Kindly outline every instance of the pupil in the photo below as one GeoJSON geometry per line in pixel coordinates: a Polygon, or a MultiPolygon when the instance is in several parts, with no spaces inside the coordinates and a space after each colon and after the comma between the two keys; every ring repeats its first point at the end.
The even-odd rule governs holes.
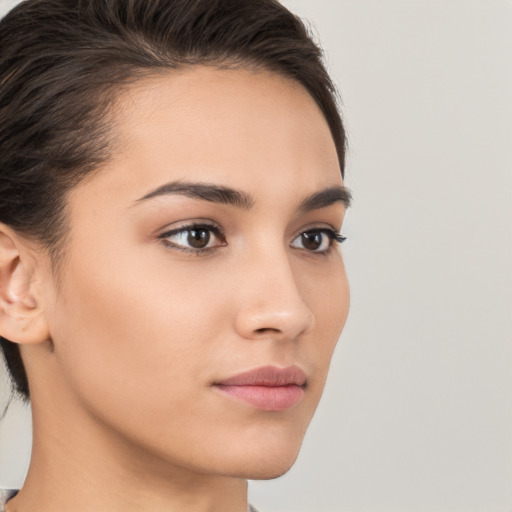
{"type": "Polygon", "coordinates": [[[314,250],[318,249],[321,245],[322,241],[322,234],[318,232],[313,232],[309,233],[304,233],[303,236],[303,244],[306,249],[310,250],[314,250]]]}
{"type": "Polygon", "coordinates": [[[193,229],[195,230],[190,230],[188,234],[187,241],[191,247],[196,248],[203,248],[207,246],[209,242],[210,238],[210,234],[208,230],[202,229],[193,229]]]}

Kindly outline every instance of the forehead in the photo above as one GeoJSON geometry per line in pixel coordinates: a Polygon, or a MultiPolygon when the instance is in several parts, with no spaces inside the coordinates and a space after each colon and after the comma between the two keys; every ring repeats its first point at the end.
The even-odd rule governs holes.
{"type": "Polygon", "coordinates": [[[288,190],[291,194],[300,185],[308,193],[327,186],[342,183],[336,149],[326,121],[315,101],[299,83],[269,72],[249,70],[220,69],[211,67],[195,67],[151,77],[137,83],[121,95],[114,110],[113,132],[117,142],[112,158],[100,176],[118,190],[125,188],[135,190],[140,194],[170,180],[209,181],[249,190],[255,194],[270,190],[288,190]]]}

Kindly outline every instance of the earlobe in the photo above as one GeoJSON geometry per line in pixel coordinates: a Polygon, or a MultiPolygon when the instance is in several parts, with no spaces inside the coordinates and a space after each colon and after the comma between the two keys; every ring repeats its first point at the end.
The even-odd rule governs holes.
{"type": "Polygon", "coordinates": [[[35,285],[35,274],[37,266],[29,248],[23,243],[21,239],[11,228],[0,223],[0,336],[16,343],[25,344],[32,344],[46,341],[49,337],[47,324],[38,292],[35,285]]]}

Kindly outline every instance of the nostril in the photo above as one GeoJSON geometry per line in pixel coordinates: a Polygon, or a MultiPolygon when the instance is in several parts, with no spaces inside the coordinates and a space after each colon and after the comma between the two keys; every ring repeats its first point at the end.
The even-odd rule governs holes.
{"type": "Polygon", "coordinates": [[[275,333],[279,333],[280,331],[279,329],[275,328],[260,328],[255,330],[256,333],[259,334],[275,333]]]}

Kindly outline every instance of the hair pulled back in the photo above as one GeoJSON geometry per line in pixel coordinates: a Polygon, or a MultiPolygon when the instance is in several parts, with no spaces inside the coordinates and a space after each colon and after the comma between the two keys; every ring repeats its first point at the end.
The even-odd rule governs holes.
{"type": "MultiPolygon", "coordinates": [[[[343,175],[345,154],[345,134],[337,106],[335,89],[322,62],[322,52],[312,39],[302,21],[275,0],[26,0],[16,7],[0,23],[0,221],[18,232],[43,244],[47,248],[55,266],[59,262],[67,232],[66,215],[66,193],[109,158],[112,138],[109,133],[108,113],[121,87],[149,74],[201,64],[222,67],[248,67],[265,69],[293,79],[303,85],[321,109],[331,130],[343,175]]],[[[17,344],[0,337],[0,343],[16,392],[26,399],[30,398],[28,382],[17,344]]]]}

